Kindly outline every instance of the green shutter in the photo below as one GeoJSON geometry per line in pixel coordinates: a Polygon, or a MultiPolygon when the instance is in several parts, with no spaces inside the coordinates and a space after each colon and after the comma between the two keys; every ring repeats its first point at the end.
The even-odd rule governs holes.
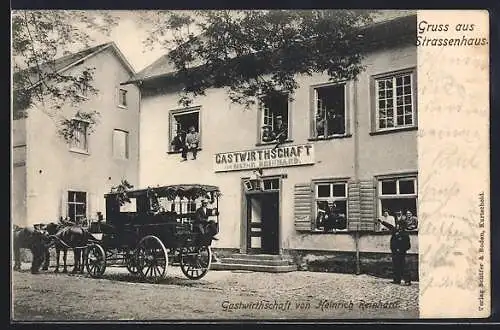
{"type": "Polygon", "coordinates": [[[348,209],[347,214],[348,212],[348,231],[355,231],[360,225],[361,218],[360,209],[360,186],[359,182],[350,181],[348,184],[348,203],[347,205],[348,209]]]}
{"type": "Polygon", "coordinates": [[[294,223],[296,231],[305,231],[309,232],[312,228],[312,193],[310,184],[296,184],[294,187],[294,223]]]}
{"type": "Polygon", "coordinates": [[[375,212],[376,208],[375,206],[376,200],[376,183],[372,180],[361,180],[360,183],[360,220],[360,224],[359,231],[374,231],[376,218],[375,212]]]}

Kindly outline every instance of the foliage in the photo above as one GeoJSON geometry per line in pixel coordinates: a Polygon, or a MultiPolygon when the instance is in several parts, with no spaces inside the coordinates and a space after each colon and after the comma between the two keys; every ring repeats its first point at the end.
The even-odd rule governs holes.
{"type": "Polygon", "coordinates": [[[95,132],[95,127],[98,123],[99,112],[95,111],[87,112],[77,111],[74,117],[70,119],[62,118],[59,126],[58,133],[65,141],[69,143],[73,141],[79,137],[75,134],[81,127],[81,122],[85,123],[86,127],[86,133],[89,134],[95,132]]]}
{"type": "Polygon", "coordinates": [[[111,193],[115,193],[120,206],[121,206],[127,203],[130,203],[130,199],[128,198],[127,191],[128,191],[134,188],[134,186],[129,183],[126,179],[122,179],[120,184],[111,188],[111,193]]]}
{"type": "MultiPolygon", "coordinates": [[[[74,107],[99,91],[93,87],[94,67],[82,67],[77,70],[60,71],[67,64],[61,56],[87,48],[94,40],[90,32],[94,32],[107,34],[117,23],[116,17],[109,13],[102,11],[88,12],[84,11],[42,10],[32,11],[12,11],[12,54],[13,76],[13,120],[26,117],[31,106],[36,105],[53,118],[55,113],[59,113],[63,106],[68,104],[74,107]]],[[[68,124],[72,121],[66,120],[61,124],[68,124]]],[[[60,132],[65,131],[63,126],[60,132]]]]}
{"type": "Polygon", "coordinates": [[[184,86],[179,103],[189,105],[194,97],[205,94],[208,88],[228,88],[230,101],[248,106],[254,103],[259,95],[286,92],[292,95],[297,86],[296,75],[312,75],[313,73],[326,72],[332,80],[353,79],[363,69],[361,65],[363,36],[360,32],[360,27],[372,21],[371,12],[355,10],[272,10],[218,11],[204,10],[191,14],[183,12],[163,12],[152,16],[155,28],[150,31],[144,45],[151,46],[159,43],[167,48],[172,49],[168,55],[176,70],[175,76],[184,86]]]}

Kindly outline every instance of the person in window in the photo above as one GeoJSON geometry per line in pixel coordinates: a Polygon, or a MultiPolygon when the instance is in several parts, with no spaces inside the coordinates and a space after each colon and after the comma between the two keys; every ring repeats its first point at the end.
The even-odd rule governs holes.
{"type": "Polygon", "coordinates": [[[341,134],[345,133],[344,132],[344,122],[343,117],[342,115],[335,112],[332,108],[328,113],[328,135],[341,134]]]}
{"type": "Polygon", "coordinates": [[[218,209],[208,209],[208,200],[204,199],[201,203],[201,207],[196,210],[195,214],[195,218],[194,225],[202,235],[210,234],[214,240],[219,240],[214,237],[217,233],[216,223],[212,220],[208,221],[208,217],[214,215],[218,215],[218,209]]]}
{"type": "Polygon", "coordinates": [[[347,220],[345,214],[338,204],[334,202],[332,208],[332,216],[334,220],[334,228],[338,230],[343,230],[347,228],[347,220]]]}
{"type": "Polygon", "coordinates": [[[416,216],[414,216],[410,210],[407,210],[406,213],[405,219],[407,230],[416,230],[418,226],[418,220],[416,216]]]}
{"type": "MultiPolygon", "coordinates": [[[[382,217],[379,219],[381,220],[392,225],[393,227],[396,224],[394,216],[390,215],[390,211],[389,209],[385,209],[384,208],[382,217]]],[[[384,226],[383,226],[379,229],[382,231],[388,231],[388,228],[384,226]]]]}
{"type": "Polygon", "coordinates": [[[192,152],[192,159],[195,160],[197,155],[197,151],[199,143],[199,134],[196,130],[194,126],[189,126],[189,131],[186,136],[185,147],[186,145],[186,153],[188,152],[192,152]]]}
{"type": "Polygon", "coordinates": [[[383,225],[388,228],[391,232],[390,247],[392,255],[393,269],[393,279],[392,283],[397,284],[401,284],[401,280],[404,279],[404,285],[411,285],[410,275],[406,267],[406,255],[411,246],[410,241],[409,235],[407,231],[406,221],[402,219],[396,222],[396,226],[386,222],[378,219],[379,223],[383,225]]]}
{"type": "Polygon", "coordinates": [[[172,141],[171,144],[173,151],[180,151],[181,153],[181,157],[182,157],[181,161],[186,161],[187,159],[187,150],[185,146],[186,146],[186,135],[184,131],[180,130],[181,131],[178,131],[176,135],[172,141]]]}
{"type": "Polygon", "coordinates": [[[324,228],[327,216],[328,204],[326,201],[317,201],[317,211],[318,209],[316,220],[317,228],[323,227],[324,228]]]}
{"type": "Polygon", "coordinates": [[[271,126],[267,125],[266,125],[262,127],[263,132],[262,133],[262,142],[271,142],[275,140],[275,137],[272,131],[271,130],[271,126]]]}
{"type": "Polygon", "coordinates": [[[317,137],[323,137],[324,135],[325,124],[325,120],[324,115],[320,112],[319,111],[316,115],[316,131],[317,137]]]}
{"type": "Polygon", "coordinates": [[[286,124],[285,125],[281,116],[277,116],[275,129],[273,132],[274,138],[277,142],[276,146],[272,149],[275,149],[279,147],[279,145],[280,145],[286,141],[288,137],[288,132],[286,124]]]}

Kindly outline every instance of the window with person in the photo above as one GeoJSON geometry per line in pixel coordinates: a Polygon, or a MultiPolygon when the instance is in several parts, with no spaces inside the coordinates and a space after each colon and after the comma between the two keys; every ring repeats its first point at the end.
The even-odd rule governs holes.
{"type": "Polygon", "coordinates": [[[170,113],[170,125],[169,148],[169,152],[178,152],[183,153],[186,147],[186,136],[192,131],[196,132],[198,138],[198,142],[196,148],[198,150],[201,146],[200,117],[200,107],[185,109],[177,110],[172,110],[170,113]]]}
{"type": "Polygon", "coordinates": [[[315,224],[314,229],[328,232],[348,229],[347,228],[347,182],[322,182],[320,183],[316,183],[314,188],[315,194],[314,206],[315,224]]]}
{"type": "Polygon", "coordinates": [[[72,136],[70,143],[70,149],[78,151],[88,152],[88,127],[89,123],[81,120],[73,119],[72,124],[73,131],[72,136]]]}
{"type": "MultiPolygon", "coordinates": [[[[400,178],[391,178],[379,180],[378,194],[379,196],[379,213],[378,215],[381,220],[388,219],[392,220],[396,222],[401,219],[407,221],[408,229],[411,230],[415,230],[418,228],[417,213],[418,198],[417,183],[416,177],[402,177],[400,178]]],[[[379,229],[384,230],[382,225],[379,229]]]]}
{"type": "Polygon", "coordinates": [[[417,126],[416,113],[416,91],[415,80],[413,71],[399,73],[375,77],[375,104],[376,130],[388,130],[398,128],[417,126]]]}
{"type": "Polygon", "coordinates": [[[79,222],[86,218],[87,200],[87,196],[86,192],[76,191],[68,191],[67,206],[67,215],[72,222],[79,222]]]}
{"type": "Polygon", "coordinates": [[[327,138],[335,136],[341,136],[346,134],[346,119],[345,84],[330,85],[313,88],[314,98],[314,117],[313,124],[314,128],[313,137],[318,139],[327,138]]]}
{"type": "Polygon", "coordinates": [[[270,96],[262,97],[260,101],[261,111],[260,128],[261,126],[260,138],[260,142],[264,143],[268,143],[276,141],[286,141],[289,137],[289,125],[288,127],[289,120],[289,99],[288,94],[277,93],[270,96]]]}

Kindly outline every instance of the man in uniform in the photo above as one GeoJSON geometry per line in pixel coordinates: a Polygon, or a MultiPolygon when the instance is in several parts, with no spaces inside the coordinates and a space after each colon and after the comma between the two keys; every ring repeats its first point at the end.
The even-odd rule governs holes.
{"type": "Polygon", "coordinates": [[[392,255],[393,269],[393,284],[401,284],[401,280],[404,279],[404,285],[408,286],[411,285],[410,275],[406,267],[406,256],[407,252],[410,248],[410,240],[408,232],[406,231],[407,225],[404,220],[397,220],[395,226],[388,223],[379,219],[378,218],[378,222],[388,228],[391,232],[390,247],[392,255]]]}

